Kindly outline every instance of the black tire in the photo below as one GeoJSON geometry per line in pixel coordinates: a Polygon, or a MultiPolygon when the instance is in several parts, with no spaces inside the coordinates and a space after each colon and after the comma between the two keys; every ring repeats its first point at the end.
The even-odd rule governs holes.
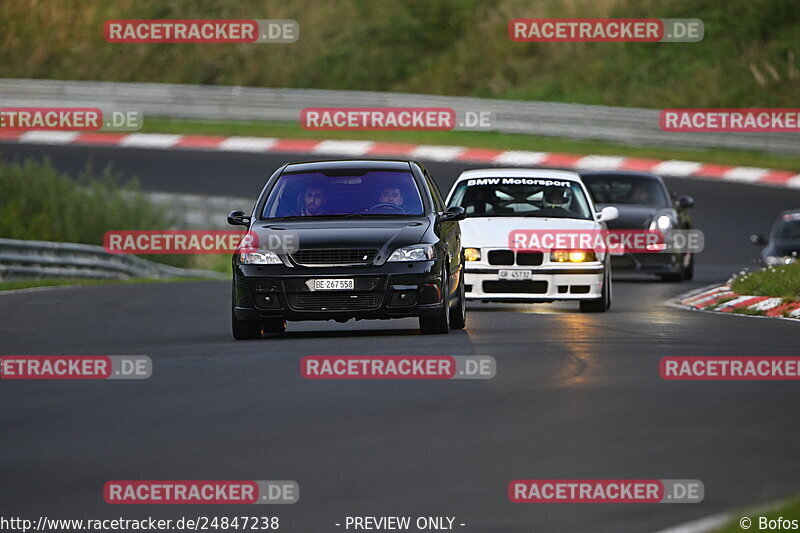
{"type": "Polygon", "coordinates": [[[440,312],[433,316],[423,316],[419,317],[420,330],[421,334],[445,334],[449,333],[450,327],[449,287],[449,277],[444,269],[442,275],[442,284],[443,304],[440,312]]]}
{"type": "Polygon", "coordinates": [[[449,325],[451,330],[465,329],[466,323],[466,299],[465,295],[464,272],[463,265],[462,267],[460,278],[459,299],[458,304],[452,309],[450,311],[449,325]]]}
{"type": "Polygon", "coordinates": [[[268,318],[263,320],[263,330],[265,334],[274,334],[278,335],[284,333],[286,329],[286,321],[281,318],[268,318]]]}
{"type": "Polygon", "coordinates": [[[604,312],[611,308],[612,300],[612,293],[611,270],[607,263],[605,270],[603,284],[602,296],[598,299],[582,301],[579,304],[581,312],[604,312]]]}
{"type": "Polygon", "coordinates": [[[667,282],[678,282],[694,279],[694,254],[685,254],[681,258],[680,268],[678,272],[658,275],[661,280],[667,282]],[[684,259],[687,255],[690,257],[690,261],[689,265],[684,265],[684,259]]]}
{"type": "Polygon", "coordinates": [[[688,281],[694,279],[694,268],[695,258],[694,254],[688,254],[690,258],[689,260],[689,264],[684,268],[683,273],[683,279],[688,281]]]}
{"type": "Polygon", "coordinates": [[[247,340],[262,339],[262,322],[259,320],[239,320],[232,309],[232,333],[235,340],[247,340]]]}

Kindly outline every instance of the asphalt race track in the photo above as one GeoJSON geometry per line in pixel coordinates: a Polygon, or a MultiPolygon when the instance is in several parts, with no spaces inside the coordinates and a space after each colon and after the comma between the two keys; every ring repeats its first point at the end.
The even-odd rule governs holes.
{"type": "MultiPolygon", "coordinates": [[[[230,285],[224,282],[164,283],[50,289],[0,294],[0,354],[149,355],[153,360],[153,377],[143,381],[3,381],[0,385],[0,470],[7,481],[0,490],[1,514],[35,518],[117,518],[275,515],[285,531],[330,532],[349,515],[456,516],[456,530],[483,532],[651,531],[748,504],[780,499],[800,490],[800,464],[796,382],[673,382],[660,380],[657,363],[662,356],[796,356],[800,326],[794,322],[688,312],[665,303],[679,293],[718,281],[750,263],[758,250],[748,242],[749,233],[768,230],[778,210],[800,206],[800,191],[675,178],[668,185],[696,198],[695,226],[705,232],[706,250],[698,257],[696,281],[676,285],[638,277],[615,279],[613,309],[607,314],[580,314],[576,304],[512,305],[471,305],[467,329],[444,336],[419,336],[415,320],[290,323],[286,337],[236,343],[230,336],[230,285]],[[296,480],[300,486],[300,502],[290,506],[110,506],[102,501],[102,485],[113,479],[251,479],[296,480]],[[298,365],[303,355],[493,355],[497,361],[497,376],[491,380],[419,381],[312,381],[301,378],[298,365]],[[510,504],[507,483],[516,478],[700,479],[705,483],[706,500],[698,504],[510,504]]],[[[2,158],[48,155],[57,167],[76,174],[91,156],[96,168],[111,162],[127,175],[138,175],[145,189],[254,198],[268,175],[285,161],[315,159],[307,154],[249,154],[0,144],[2,158]]],[[[427,164],[445,192],[460,170],[481,165],[427,164]]]]}

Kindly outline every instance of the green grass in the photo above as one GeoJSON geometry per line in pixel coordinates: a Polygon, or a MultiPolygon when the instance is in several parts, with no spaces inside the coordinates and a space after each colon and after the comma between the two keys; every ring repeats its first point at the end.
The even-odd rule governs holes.
{"type": "Polygon", "coordinates": [[[800,496],[794,498],[779,508],[765,513],[755,513],[744,511],[736,514],[736,518],[727,525],[717,531],[717,533],[741,533],[744,531],[776,531],[791,530],[791,528],[786,528],[772,529],[765,527],[760,527],[759,518],[764,517],[768,520],[774,520],[780,518],[791,520],[800,520],[800,496]],[[741,529],[739,520],[743,517],[748,517],[751,521],[751,525],[748,530],[741,529]]]}
{"type": "MultiPolygon", "coordinates": [[[[40,161],[28,159],[22,161],[0,162],[0,236],[11,239],[36,240],[102,245],[105,232],[111,230],[153,230],[184,229],[169,212],[169,207],[152,203],[139,189],[136,181],[123,183],[109,167],[98,173],[90,166],[75,180],[56,170],[48,160],[40,161]]],[[[156,254],[144,256],[145,259],[184,268],[196,268],[231,273],[230,254],[156,254]]]]}
{"type": "Polygon", "coordinates": [[[745,308],[734,308],[731,312],[734,314],[744,315],[751,316],[764,316],[764,311],[756,309],[752,309],[744,307],[745,308]]]}
{"type": "Polygon", "coordinates": [[[394,131],[376,132],[337,132],[304,130],[299,123],[281,122],[255,122],[176,120],[160,118],[146,118],[142,132],[221,136],[247,136],[310,139],[370,140],[384,142],[443,145],[452,145],[507,150],[520,150],[624,156],[657,159],[677,159],[736,166],[751,166],[800,172],[800,158],[753,151],[742,151],[719,149],[686,149],[639,147],[599,141],[581,141],[561,138],[490,132],[469,132],[465,131],[427,132],[394,131]]]}
{"type": "Polygon", "coordinates": [[[738,294],[747,295],[777,297],[783,298],[787,301],[800,301],[800,261],[791,264],[774,267],[769,267],[759,270],[738,275],[732,280],[731,289],[738,294]]]}
{"type": "Polygon", "coordinates": [[[122,0],[108,1],[62,0],[21,0],[0,2],[0,63],[3,77],[207,84],[411,92],[656,108],[669,107],[797,107],[800,13],[794,0],[575,0],[568,2],[517,0],[337,0],[254,0],[246,3],[223,0],[122,0]],[[705,40],[697,43],[517,43],[507,36],[509,20],[534,17],[644,17],[701,18],[705,24],[705,40]],[[296,19],[300,26],[300,40],[291,44],[109,44],[102,38],[103,21],[115,18],[141,19],[242,18],[296,19]]]}
{"type": "MultiPolygon", "coordinates": [[[[110,166],[98,172],[89,165],[75,180],[56,170],[48,160],[27,159],[22,161],[0,162],[0,235],[12,239],[38,240],[102,245],[105,232],[111,230],[154,230],[176,228],[178,223],[166,207],[153,204],[141,192],[135,179],[124,184],[110,166]]],[[[179,255],[152,255],[148,259],[180,267],[190,267],[193,258],[179,255]]]]}
{"type": "Polygon", "coordinates": [[[47,278],[41,279],[20,280],[10,281],[0,281],[0,291],[16,290],[23,289],[40,287],[90,285],[119,284],[130,284],[162,282],[201,281],[220,281],[211,279],[199,278],[176,277],[174,278],[161,278],[157,279],[147,278],[132,278],[120,280],[66,279],[51,279],[47,278]]]}

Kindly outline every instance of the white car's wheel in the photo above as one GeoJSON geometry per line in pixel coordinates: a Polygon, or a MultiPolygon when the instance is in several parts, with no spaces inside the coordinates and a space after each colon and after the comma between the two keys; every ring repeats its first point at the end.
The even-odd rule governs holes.
{"type": "Polygon", "coordinates": [[[592,300],[580,301],[580,312],[604,312],[610,309],[612,301],[612,292],[611,271],[607,260],[604,274],[602,296],[599,298],[592,300]]]}

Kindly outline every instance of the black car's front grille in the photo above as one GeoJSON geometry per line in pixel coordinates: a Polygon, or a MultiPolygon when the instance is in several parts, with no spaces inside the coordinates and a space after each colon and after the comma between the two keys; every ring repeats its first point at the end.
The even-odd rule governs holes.
{"type": "Polygon", "coordinates": [[[289,305],[293,308],[300,310],[311,310],[315,311],[326,310],[352,310],[371,309],[380,306],[382,299],[382,293],[361,291],[356,292],[350,291],[344,291],[340,292],[332,291],[319,291],[315,292],[288,294],[289,305]]]}
{"type": "Polygon", "coordinates": [[[337,248],[335,249],[301,249],[292,254],[292,257],[297,264],[304,265],[326,265],[365,264],[371,262],[377,253],[378,249],[366,248],[342,249],[337,248]]]}

